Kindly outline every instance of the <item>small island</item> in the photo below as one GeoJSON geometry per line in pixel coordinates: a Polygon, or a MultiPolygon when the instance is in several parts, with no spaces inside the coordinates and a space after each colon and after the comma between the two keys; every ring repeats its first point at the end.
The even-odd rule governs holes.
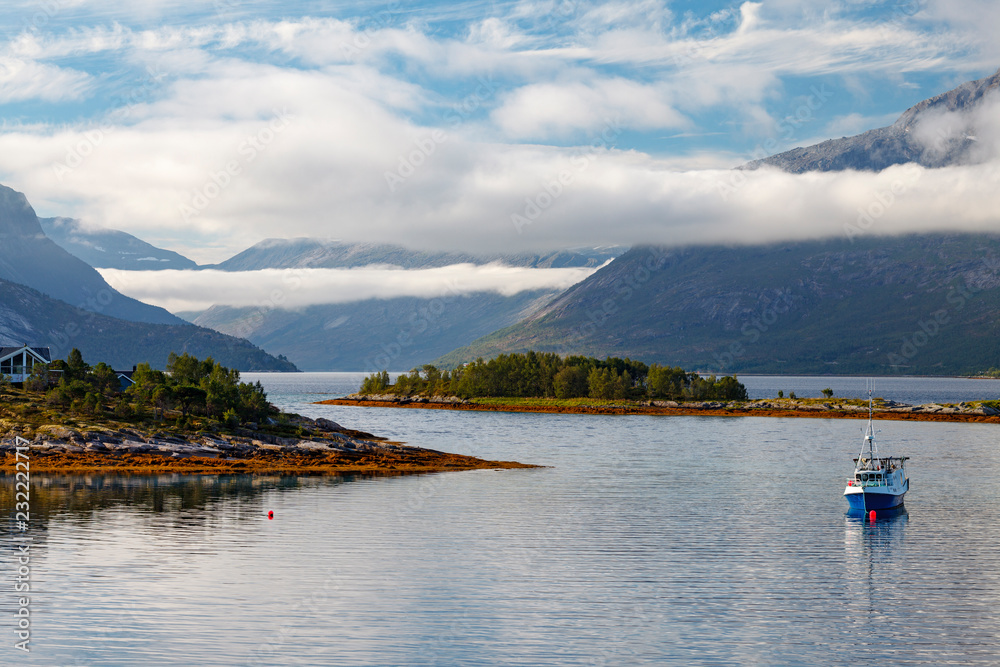
{"type": "MultiPolygon", "coordinates": [[[[616,358],[600,359],[578,356],[562,357],[551,353],[530,353],[501,355],[487,362],[481,359],[449,372],[428,364],[399,377],[392,384],[386,371],[370,374],[355,394],[318,403],[349,406],[612,415],[739,416],[854,418],[868,418],[867,400],[834,398],[832,390],[825,390],[823,398],[799,399],[793,394],[786,398],[749,400],[745,386],[734,376],[704,378],[686,370],[616,358]]],[[[885,419],[1000,423],[1000,401],[987,400],[949,405],[931,404],[916,406],[876,398],[875,413],[885,419]]]]}
{"type": "Polygon", "coordinates": [[[87,365],[78,350],[73,350],[66,359],[35,365],[30,376],[19,387],[0,376],[0,454],[5,472],[14,473],[18,445],[26,446],[31,472],[71,473],[84,472],[161,473],[341,473],[356,472],[397,474],[459,470],[534,467],[514,462],[492,461],[409,446],[342,426],[328,419],[314,419],[282,412],[269,403],[261,383],[240,383],[239,373],[209,359],[170,354],[166,373],[140,363],[129,373],[116,372],[105,364],[87,365]]]}

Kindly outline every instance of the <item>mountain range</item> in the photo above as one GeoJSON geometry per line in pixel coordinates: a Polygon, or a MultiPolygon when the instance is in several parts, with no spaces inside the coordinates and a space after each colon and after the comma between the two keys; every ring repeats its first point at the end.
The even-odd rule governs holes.
{"type": "MultiPolygon", "coordinates": [[[[969,374],[1000,365],[1000,324],[994,315],[1000,307],[1000,236],[944,234],[889,238],[861,237],[747,247],[701,246],[576,249],[544,254],[494,255],[415,251],[389,244],[350,243],[321,239],[267,239],[219,264],[204,267],[119,232],[89,230],[68,219],[49,219],[44,226],[66,249],[96,266],[128,269],[160,267],[241,271],[281,268],[346,268],[386,264],[411,269],[494,262],[536,268],[583,266],[604,268],[562,293],[541,290],[505,297],[490,293],[435,299],[377,299],[299,309],[215,307],[184,316],[203,326],[244,337],[311,370],[404,370],[431,361],[450,368],[478,357],[531,349],[602,357],[611,355],[719,372],[969,374]]],[[[993,76],[973,81],[911,107],[891,126],[788,151],[741,166],[741,170],[774,167],[795,173],[849,169],[878,171],[897,164],[916,163],[928,168],[973,164],[995,156],[1000,132],[995,111],[1000,100],[1000,70],[993,76]]]]}
{"type": "MultiPolygon", "coordinates": [[[[290,359],[305,370],[375,370],[384,367],[409,368],[446,353],[481,336],[519,321],[559,294],[556,290],[530,290],[507,297],[493,292],[425,299],[409,297],[365,300],[295,309],[217,305],[204,311],[178,313],[196,325],[250,340],[254,344],[290,359]]],[[[465,263],[480,265],[494,263],[531,268],[598,267],[627,250],[621,247],[579,248],[540,254],[481,254],[416,251],[392,244],[354,243],[312,238],[266,239],[218,264],[199,265],[176,253],[161,249],[120,231],[85,227],[73,219],[54,218],[41,221],[46,231],[62,248],[95,267],[132,270],[157,269],[214,269],[232,272],[298,268],[351,268],[380,265],[419,270],[465,263]]]]}
{"type": "Polygon", "coordinates": [[[272,268],[350,268],[377,265],[389,265],[407,269],[433,268],[465,263],[478,264],[500,263],[509,266],[538,268],[597,267],[619,255],[627,249],[622,247],[578,248],[539,254],[526,253],[516,254],[481,254],[419,251],[392,244],[360,243],[349,243],[333,240],[306,238],[289,239],[266,239],[221,263],[202,267],[231,271],[248,271],[272,268]]]}
{"type": "MultiPolygon", "coordinates": [[[[219,305],[200,313],[182,313],[196,324],[246,338],[259,345],[294,360],[297,365],[307,370],[353,370],[408,369],[525,318],[558,294],[555,290],[530,290],[507,296],[491,292],[430,298],[399,297],[310,306],[302,309],[246,308],[219,305]]],[[[464,263],[480,265],[490,263],[535,268],[598,267],[625,251],[625,247],[576,249],[542,254],[476,255],[463,253],[427,253],[388,244],[345,243],[337,241],[302,238],[298,239],[268,239],[214,267],[222,270],[243,271],[279,268],[347,268],[387,264],[408,269],[426,269],[464,263]]]]}
{"type": "Polygon", "coordinates": [[[5,344],[24,344],[49,347],[54,359],[63,357],[76,346],[90,363],[103,361],[119,368],[128,368],[142,361],[163,369],[169,352],[188,352],[200,357],[211,356],[221,363],[242,370],[295,370],[294,364],[266,353],[247,341],[190,324],[161,308],[146,304],[121,294],[110,286],[93,267],[68,252],[47,237],[37,216],[24,195],[0,185],[0,336],[5,344]]]}
{"type": "Polygon", "coordinates": [[[63,217],[39,218],[40,225],[46,236],[69,253],[95,268],[113,268],[129,270],[193,269],[199,267],[196,263],[176,252],[156,247],[130,234],[116,230],[86,227],[78,220],[63,217]]]}

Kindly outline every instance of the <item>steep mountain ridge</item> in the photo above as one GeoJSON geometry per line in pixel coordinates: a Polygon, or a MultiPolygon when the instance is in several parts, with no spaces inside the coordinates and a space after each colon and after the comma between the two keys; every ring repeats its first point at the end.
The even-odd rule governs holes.
{"type": "Polygon", "coordinates": [[[835,171],[848,169],[878,171],[897,164],[914,163],[931,168],[953,165],[977,163],[997,156],[998,126],[993,111],[1000,111],[1000,69],[995,74],[975,81],[967,82],[947,92],[920,102],[906,110],[891,126],[874,129],[855,136],[829,140],[807,147],[800,147],[745,164],[740,168],[753,170],[765,166],[773,166],[792,173],[812,171],[835,171]]]}
{"type": "Polygon", "coordinates": [[[132,321],[169,324],[180,324],[184,321],[161,308],[146,304],[121,294],[112,288],[94,268],[61,248],[46,236],[34,211],[23,194],[0,184],[0,278],[34,288],[49,296],[93,312],[132,321]]]}
{"type": "Polygon", "coordinates": [[[193,261],[175,252],[156,247],[130,234],[112,229],[92,229],[83,226],[79,220],[62,217],[38,219],[41,227],[47,237],[68,252],[95,268],[109,268],[131,270],[195,269],[199,266],[193,261]]]}

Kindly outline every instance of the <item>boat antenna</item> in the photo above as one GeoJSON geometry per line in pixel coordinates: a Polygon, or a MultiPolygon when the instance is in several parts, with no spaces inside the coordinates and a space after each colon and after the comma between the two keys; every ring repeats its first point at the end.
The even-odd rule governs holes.
{"type": "Polygon", "coordinates": [[[867,449],[868,457],[868,465],[873,465],[874,461],[878,456],[875,438],[875,431],[873,421],[873,400],[874,380],[869,379],[866,383],[868,391],[869,405],[869,419],[865,433],[862,452],[859,458],[863,458],[867,449]]]}

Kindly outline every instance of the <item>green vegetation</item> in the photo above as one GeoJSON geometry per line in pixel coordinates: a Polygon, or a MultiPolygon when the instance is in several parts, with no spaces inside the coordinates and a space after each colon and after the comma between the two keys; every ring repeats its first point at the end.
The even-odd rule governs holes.
{"type": "Polygon", "coordinates": [[[629,359],[609,358],[602,360],[581,356],[561,357],[554,353],[530,353],[503,354],[487,362],[481,359],[449,372],[428,364],[400,377],[391,385],[386,371],[371,374],[362,383],[358,393],[365,395],[390,394],[401,396],[456,396],[466,399],[483,397],[572,399],[577,398],[603,399],[747,400],[746,388],[733,376],[700,378],[699,374],[656,364],[650,365],[629,359]]]}
{"type": "Polygon", "coordinates": [[[46,365],[36,365],[32,375],[25,383],[27,393],[44,394],[44,404],[58,409],[64,417],[86,418],[106,416],[132,423],[148,421],[160,422],[174,415],[176,428],[215,425],[234,427],[249,422],[260,422],[279,412],[269,404],[261,383],[241,383],[238,371],[224,367],[210,358],[199,360],[192,355],[169,353],[166,373],[152,369],[148,363],[139,364],[132,375],[133,384],[123,391],[116,372],[104,362],[91,366],[85,362],[80,351],[74,348],[65,360],[56,360],[46,365]]]}

